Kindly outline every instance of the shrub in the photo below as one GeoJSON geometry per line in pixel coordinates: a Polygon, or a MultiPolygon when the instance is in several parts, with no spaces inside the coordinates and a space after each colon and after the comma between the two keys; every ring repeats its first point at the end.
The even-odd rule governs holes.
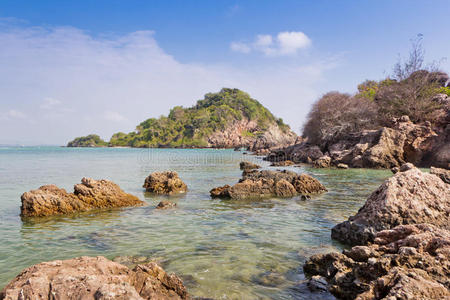
{"type": "Polygon", "coordinates": [[[348,94],[344,94],[337,92],[329,92],[317,101],[313,106],[307,117],[307,121],[304,127],[303,132],[304,137],[307,137],[309,142],[317,144],[322,148],[326,148],[330,144],[351,134],[362,130],[375,128],[377,125],[374,121],[377,112],[376,107],[373,102],[365,98],[352,97],[348,94]]]}

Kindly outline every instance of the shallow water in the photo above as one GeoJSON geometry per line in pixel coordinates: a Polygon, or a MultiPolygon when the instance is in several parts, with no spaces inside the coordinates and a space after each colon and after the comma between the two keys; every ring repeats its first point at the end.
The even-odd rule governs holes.
{"type": "Polygon", "coordinates": [[[269,169],[268,164],[255,157],[230,150],[199,149],[195,150],[181,149],[76,148],[42,147],[4,148],[0,152],[0,288],[26,267],[47,260],[64,259],[85,255],[101,255],[111,258],[118,256],[145,256],[157,259],[167,271],[174,272],[183,278],[191,294],[218,299],[307,299],[310,295],[297,285],[303,279],[302,264],[312,254],[341,249],[341,245],[330,239],[330,228],[355,213],[370,193],[386,178],[391,175],[390,171],[368,170],[320,170],[303,167],[289,167],[285,169],[312,174],[328,188],[329,192],[306,201],[298,199],[268,199],[258,202],[211,200],[208,191],[213,187],[237,182],[241,174],[238,164],[243,159],[256,162],[269,169]],[[23,192],[51,183],[72,192],[74,184],[84,177],[111,179],[128,192],[134,194],[150,205],[143,207],[119,209],[29,220],[23,223],[20,217],[20,196],[23,192]],[[154,210],[155,205],[163,198],[145,193],[142,187],[145,177],[154,170],[176,170],[189,187],[188,194],[170,199],[178,203],[178,208],[171,210],[154,210]]]}

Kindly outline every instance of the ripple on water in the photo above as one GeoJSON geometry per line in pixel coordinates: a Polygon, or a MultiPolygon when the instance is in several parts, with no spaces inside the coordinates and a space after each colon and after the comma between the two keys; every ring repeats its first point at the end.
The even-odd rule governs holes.
{"type": "MultiPolygon", "coordinates": [[[[45,260],[64,259],[84,255],[103,255],[109,258],[124,256],[149,258],[159,261],[166,270],[179,274],[194,295],[224,299],[308,299],[308,292],[304,289],[302,267],[306,257],[317,253],[343,249],[340,244],[330,239],[330,228],[355,213],[367,197],[391,172],[368,170],[316,170],[303,167],[288,167],[296,172],[306,172],[317,177],[330,191],[307,200],[294,199],[267,199],[260,201],[247,201],[210,199],[209,191],[212,187],[237,182],[241,174],[238,164],[242,160],[257,160],[238,152],[225,150],[135,149],[80,149],[41,147],[21,149],[14,148],[0,151],[1,172],[9,175],[0,182],[0,278],[0,287],[4,285],[25,267],[45,260]],[[150,204],[144,207],[117,209],[21,221],[19,217],[20,196],[23,192],[51,182],[70,191],[83,176],[112,179],[126,191],[133,193],[150,204]],[[141,187],[145,178],[151,171],[174,169],[189,186],[188,193],[170,199],[178,203],[177,209],[163,211],[155,209],[156,204],[167,197],[145,193],[141,187]]],[[[262,161],[255,161],[267,168],[268,164],[262,161]]]]}

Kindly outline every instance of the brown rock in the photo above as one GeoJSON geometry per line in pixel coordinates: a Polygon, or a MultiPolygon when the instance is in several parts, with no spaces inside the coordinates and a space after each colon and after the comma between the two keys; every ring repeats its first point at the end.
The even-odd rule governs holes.
{"type": "Polygon", "coordinates": [[[227,185],[222,187],[215,188],[210,191],[212,197],[221,197],[237,199],[272,197],[276,196],[281,197],[292,197],[299,194],[306,195],[320,193],[326,191],[326,188],[316,179],[306,174],[297,174],[297,173],[285,170],[281,171],[272,171],[264,170],[262,171],[255,170],[251,171],[244,171],[242,179],[236,184],[232,186],[227,185]]]}
{"type": "Polygon", "coordinates": [[[132,270],[125,266],[100,256],[98,257],[82,257],[66,260],[59,260],[37,264],[24,270],[3,289],[0,294],[1,299],[15,300],[24,299],[153,299],[188,299],[188,294],[180,278],[173,274],[168,274],[154,262],[138,265],[132,270]]]}
{"type": "Polygon", "coordinates": [[[45,185],[36,190],[25,192],[21,197],[22,204],[21,209],[21,217],[38,217],[61,214],[66,214],[76,212],[86,211],[94,209],[115,207],[140,206],[145,203],[134,196],[125,192],[116,184],[107,180],[95,180],[88,178],[84,178],[80,181],[83,183],[74,185],[74,193],[68,193],[63,189],[61,189],[54,185],[45,185]]]}
{"type": "Polygon", "coordinates": [[[268,161],[275,162],[290,160],[296,163],[304,162],[302,163],[308,163],[308,158],[313,161],[323,156],[323,154],[319,147],[315,145],[312,145],[306,142],[300,141],[299,143],[291,146],[274,150],[269,154],[264,159],[268,161]]]}
{"type": "Polygon", "coordinates": [[[240,169],[243,170],[250,170],[257,169],[261,168],[261,166],[257,164],[250,162],[246,161],[242,161],[241,163],[240,161],[240,169]]]}
{"type": "Polygon", "coordinates": [[[337,168],[340,169],[347,169],[350,167],[346,164],[340,163],[338,165],[337,163],[337,168]]]}
{"type": "Polygon", "coordinates": [[[405,166],[399,169],[410,169],[403,172],[399,172],[387,180],[375,191],[369,196],[364,205],[357,213],[346,221],[335,226],[332,230],[332,238],[333,238],[352,245],[358,245],[365,244],[372,241],[377,231],[388,229],[403,224],[430,223],[442,228],[449,228],[450,220],[450,186],[434,175],[422,172],[417,168],[409,166],[405,166]]]}
{"type": "Polygon", "coordinates": [[[331,159],[330,157],[325,155],[319,158],[313,162],[313,167],[318,168],[329,168],[331,165],[331,159]]]}
{"type": "Polygon", "coordinates": [[[295,165],[295,163],[289,160],[284,160],[286,161],[274,162],[270,165],[272,166],[288,166],[295,165]]]}
{"type": "Polygon", "coordinates": [[[304,272],[310,275],[322,276],[327,279],[329,289],[336,297],[344,299],[445,299],[450,296],[450,280],[448,276],[450,269],[450,231],[427,224],[418,224],[414,225],[401,225],[389,230],[381,231],[377,233],[373,244],[368,246],[356,246],[349,250],[344,250],[343,254],[333,253],[314,255],[304,264],[304,272]]]}
{"type": "Polygon", "coordinates": [[[448,184],[450,184],[450,170],[443,169],[439,168],[431,167],[430,173],[435,175],[439,177],[443,181],[448,184]]]}
{"type": "Polygon", "coordinates": [[[149,175],[145,180],[143,187],[145,188],[147,192],[150,192],[158,194],[167,194],[171,195],[172,194],[183,193],[187,191],[187,187],[185,183],[179,178],[177,172],[173,171],[166,171],[164,172],[154,172],[149,175]]]}
{"type": "Polygon", "coordinates": [[[156,207],[156,209],[168,209],[176,207],[177,205],[176,203],[168,201],[160,201],[156,207]]]}

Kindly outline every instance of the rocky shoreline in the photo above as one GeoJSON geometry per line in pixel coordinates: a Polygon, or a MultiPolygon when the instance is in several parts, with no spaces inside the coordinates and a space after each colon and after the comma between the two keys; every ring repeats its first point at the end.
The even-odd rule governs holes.
{"type": "Polygon", "coordinates": [[[312,276],[309,282],[310,290],[317,292],[330,292],[340,299],[447,299],[450,295],[450,224],[449,220],[450,210],[450,185],[444,180],[450,171],[434,169],[432,174],[424,173],[410,164],[405,164],[400,168],[399,172],[390,178],[371,194],[364,205],[356,215],[332,228],[332,238],[353,246],[350,250],[345,250],[341,253],[334,252],[326,254],[315,255],[308,259],[303,268],[306,274],[312,276]]]}

